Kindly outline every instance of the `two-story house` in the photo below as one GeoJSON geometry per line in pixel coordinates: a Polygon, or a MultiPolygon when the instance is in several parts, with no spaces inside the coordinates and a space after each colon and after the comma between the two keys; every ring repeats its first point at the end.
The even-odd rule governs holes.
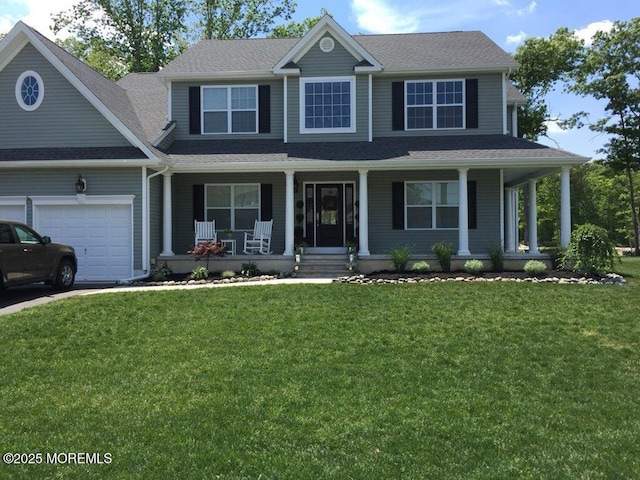
{"type": "MultiPolygon", "coordinates": [[[[154,258],[173,260],[174,268],[190,270],[194,263],[179,264],[194,243],[194,220],[215,220],[218,231],[231,229],[238,244],[256,220],[273,220],[272,255],[255,257],[263,270],[291,270],[295,243],[303,241],[315,252],[341,252],[348,242],[357,242],[361,270],[385,269],[390,248],[412,244],[417,256],[430,254],[434,242],[452,242],[459,258],[483,258],[489,245],[501,243],[509,256],[518,256],[518,188],[527,188],[528,257],[538,255],[536,232],[536,179],[561,171],[561,242],[568,243],[570,232],[569,169],[589,159],[517,138],[517,105],[525,101],[507,79],[518,64],[482,32],[465,32],[352,36],[327,15],[301,39],[204,40],[195,45],[155,74],[130,74],[115,85],[21,22],[0,43],[0,216],[24,220],[46,235],[75,246],[79,261],[78,279],[122,279],[147,274],[154,258]]],[[[241,254],[222,260],[235,269],[252,257],[241,254]]]]}

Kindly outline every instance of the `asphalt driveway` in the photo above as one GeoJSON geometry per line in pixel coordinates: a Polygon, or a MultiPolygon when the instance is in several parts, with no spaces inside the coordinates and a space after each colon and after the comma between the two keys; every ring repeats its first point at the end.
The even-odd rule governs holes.
{"type": "Polygon", "coordinates": [[[86,293],[91,291],[107,289],[116,287],[116,283],[79,283],[75,284],[72,290],[65,292],[59,292],[42,283],[12,288],[0,292],[0,315],[12,313],[19,311],[25,308],[49,302],[54,300],[86,293]]]}

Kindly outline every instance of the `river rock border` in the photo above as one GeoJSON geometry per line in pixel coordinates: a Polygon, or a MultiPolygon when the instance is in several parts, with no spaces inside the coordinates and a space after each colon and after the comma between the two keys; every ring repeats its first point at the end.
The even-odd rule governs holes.
{"type": "Polygon", "coordinates": [[[428,283],[451,282],[489,282],[535,283],[570,284],[611,285],[622,285],[627,282],[623,277],[617,274],[609,274],[604,277],[595,278],[589,277],[568,277],[570,278],[548,277],[541,278],[535,277],[527,277],[523,278],[505,277],[498,276],[494,277],[486,277],[463,276],[442,278],[437,276],[431,277],[403,277],[391,279],[392,278],[371,278],[361,274],[359,275],[346,276],[337,278],[333,283],[345,283],[370,285],[379,284],[405,284],[428,283]]]}

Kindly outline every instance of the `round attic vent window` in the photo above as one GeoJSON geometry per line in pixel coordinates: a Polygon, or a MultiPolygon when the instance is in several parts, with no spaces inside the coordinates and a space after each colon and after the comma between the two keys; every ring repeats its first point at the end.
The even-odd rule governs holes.
{"type": "Polygon", "coordinates": [[[15,92],[16,99],[19,105],[23,110],[32,111],[36,109],[41,105],[44,95],[44,85],[41,77],[35,71],[26,71],[21,74],[16,83],[15,92]]]}
{"type": "Polygon", "coordinates": [[[326,53],[332,52],[335,46],[335,43],[333,39],[329,37],[325,37],[320,40],[319,45],[321,50],[326,53]]]}

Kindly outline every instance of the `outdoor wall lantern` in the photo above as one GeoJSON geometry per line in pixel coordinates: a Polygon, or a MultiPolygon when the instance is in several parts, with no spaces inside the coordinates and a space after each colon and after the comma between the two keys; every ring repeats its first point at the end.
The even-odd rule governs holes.
{"type": "Polygon", "coordinates": [[[81,174],[78,174],[78,176],[77,180],[75,184],[75,188],[77,193],[83,193],[85,192],[87,187],[87,183],[85,179],[83,178],[81,174]]]}

